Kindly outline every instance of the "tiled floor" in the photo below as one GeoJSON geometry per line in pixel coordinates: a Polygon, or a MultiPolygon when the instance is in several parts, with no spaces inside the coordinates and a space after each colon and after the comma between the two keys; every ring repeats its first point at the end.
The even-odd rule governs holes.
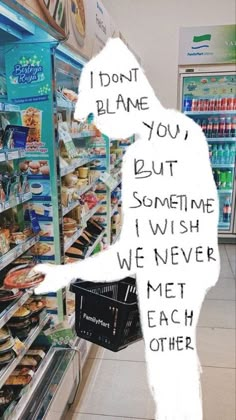
{"type": "MultiPolygon", "coordinates": [[[[221,274],[217,285],[209,291],[202,308],[197,331],[199,355],[203,372],[201,376],[203,397],[204,420],[236,420],[236,340],[235,331],[236,282],[235,278],[236,266],[236,247],[232,245],[220,245],[221,259],[221,274]]],[[[154,404],[147,383],[143,341],[116,354],[95,346],[93,347],[84,371],[83,382],[73,405],[66,416],[66,420],[141,420],[154,419],[154,404]]]]}

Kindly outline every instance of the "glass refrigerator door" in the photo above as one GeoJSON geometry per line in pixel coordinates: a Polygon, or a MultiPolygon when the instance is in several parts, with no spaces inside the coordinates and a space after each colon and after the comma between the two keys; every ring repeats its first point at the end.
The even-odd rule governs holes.
{"type": "Polygon", "coordinates": [[[235,208],[235,161],[236,139],[236,73],[229,72],[224,74],[212,74],[206,73],[195,75],[182,75],[181,78],[182,85],[181,106],[182,111],[200,125],[207,139],[209,147],[209,152],[213,174],[219,194],[220,211],[219,224],[219,233],[232,233],[233,229],[235,208]]]}

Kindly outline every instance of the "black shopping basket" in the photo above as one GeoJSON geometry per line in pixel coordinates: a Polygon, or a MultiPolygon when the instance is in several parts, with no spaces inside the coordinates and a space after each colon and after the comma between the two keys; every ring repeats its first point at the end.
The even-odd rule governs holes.
{"type": "Polygon", "coordinates": [[[71,291],[75,293],[75,300],[76,304],[75,315],[75,328],[78,336],[105,348],[116,352],[141,339],[142,337],[139,314],[136,289],[136,283],[134,278],[127,278],[113,283],[99,283],[85,282],[78,279],[76,282],[71,285],[71,291]]]}

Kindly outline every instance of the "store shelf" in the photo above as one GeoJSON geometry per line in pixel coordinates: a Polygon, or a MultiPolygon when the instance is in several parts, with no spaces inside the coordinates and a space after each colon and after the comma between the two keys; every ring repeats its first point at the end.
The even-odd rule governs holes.
{"type": "MultiPolygon", "coordinates": [[[[76,191],[77,194],[81,196],[94,187],[98,181],[98,179],[97,179],[94,181],[89,185],[88,185],[81,189],[76,191]]],[[[79,205],[80,205],[79,201],[75,201],[69,206],[65,208],[63,208],[63,216],[64,216],[79,205]]]]}
{"type": "Polygon", "coordinates": [[[1,369],[0,374],[0,388],[3,386],[7,379],[17,366],[37,337],[41,331],[48,321],[49,320],[49,316],[45,313],[43,318],[43,314],[39,325],[34,328],[30,333],[28,337],[24,342],[24,348],[20,353],[14,360],[12,363],[8,364],[5,368],[1,369]]]}
{"type": "Polygon", "coordinates": [[[114,184],[114,185],[110,191],[112,192],[113,191],[121,184],[121,179],[117,180],[116,184],[114,184]]]}
{"type": "Polygon", "coordinates": [[[82,220],[83,223],[81,224],[85,225],[90,218],[96,213],[101,206],[103,201],[102,199],[97,205],[92,208],[89,212],[85,214],[82,220]]]}
{"type": "Polygon", "coordinates": [[[95,131],[93,130],[86,130],[88,131],[84,131],[77,133],[72,133],[71,135],[72,139],[81,139],[93,137],[95,136],[95,131]]]}
{"type": "Polygon", "coordinates": [[[39,241],[39,237],[37,234],[37,236],[29,238],[28,240],[22,243],[17,245],[12,249],[2,256],[0,258],[0,270],[1,270],[12,262],[17,258],[28,250],[36,243],[39,241]]]}
{"type": "Polygon", "coordinates": [[[217,143],[217,142],[222,143],[222,142],[227,143],[235,143],[236,141],[236,137],[206,137],[208,142],[212,142],[217,143]]]}
{"type": "Polygon", "coordinates": [[[119,200],[117,204],[113,207],[111,211],[111,216],[110,214],[111,218],[117,210],[118,212],[118,208],[122,201],[123,200],[119,200]]]}
{"type": "Polygon", "coordinates": [[[22,395],[20,400],[8,414],[6,418],[7,420],[14,419],[18,419],[22,416],[21,415],[27,404],[32,397],[36,388],[41,381],[42,381],[47,370],[54,356],[56,350],[52,347],[46,355],[29,384],[23,388],[22,395]]]}
{"type": "Polygon", "coordinates": [[[229,230],[230,226],[230,222],[219,222],[218,224],[218,228],[222,230],[229,230]]]}
{"type": "Polygon", "coordinates": [[[234,189],[219,189],[217,190],[219,194],[232,194],[233,190],[234,189]]]}
{"type": "Polygon", "coordinates": [[[20,159],[26,156],[26,153],[24,149],[15,149],[7,150],[1,149],[0,154],[0,162],[2,162],[14,160],[20,159]]]}
{"type": "Polygon", "coordinates": [[[17,198],[11,201],[3,202],[5,203],[0,203],[0,213],[4,212],[4,211],[17,206],[18,205],[28,201],[32,198],[32,193],[29,193],[22,195],[22,197],[17,198]]]}
{"type": "Polygon", "coordinates": [[[234,168],[234,164],[219,164],[215,163],[217,164],[211,164],[212,168],[220,168],[218,169],[223,168],[234,168]]]}
{"type": "Polygon", "coordinates": [[[87,157],[85,158],[77,159],[71,164],[67,166],[60,169],[61,175],[61,177],[66,175],[72,172],[77,168],[81,166],[85,165],[91,162],[93,159],[90,158],[92,157],[87,157]]]}
{"type": "Polygon", "coordinates": [[[86,254],[85,258],[88,258],[92,253],[98,244],[100,243],[104,236],[106,232],[106,230],[104,230],[98,237],[94,243],[88,250],[86,254]]]}
{"type": "Polygon", "coordinates": [[[116,167],[122,162],[122,158],[120,158],[116,160],[114,164],[110,164],[110,170],[112,170],[116,167]]]}
{"type": "Polygon", "coordinates": [[[184,111],[184,114],[190,116],[208,116],[206,115],[213,116],[219,116],[221,115],[225,116],[226,115],[231,116],[235,116],[236,110],[226,110],[212,111],[206,110],[208,111],[184,111]]]}
{"type": "Polygon", "coordinates": [[[6,323],[21,306],[29,299],[32,294],[32,292],[31,291],[28,291],[24,292],[23,296],[22,296],[10,306],[7,308],[1,313],[0,314],[0,328],[2,328],[6,323]]]}
{"type": "Polygon", "coordinates": [[[80,229],[76,232],[75,233],[72,237],[68,238],[64,243],[64,252],[66,252],[73,244],[79,237],[83,232],[83,230],[86,228],[84,227],[80,229]]]}

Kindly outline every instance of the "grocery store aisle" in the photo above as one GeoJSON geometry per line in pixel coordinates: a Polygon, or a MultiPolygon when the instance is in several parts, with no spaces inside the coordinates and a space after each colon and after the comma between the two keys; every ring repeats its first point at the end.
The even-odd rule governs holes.
{"type": "MultiPolygon", "coordinates": [[[[236,338],[235,333],[236,279],[236,247],[232,245],[220,245],[221,257],[221,274],[217,285],[209,292],[203,305],[199,321],[198,334],[198,349],[203,371],[202,377],[204,420],[236,420],[236,357],[235,348],[236,338]]],[[[84,370],[83,381],[75,401],[69,412],[66,416],[66,420],[141,420],[154,419],[154,404],[147,383],[143,341],[139,342],[118,353],[113,353],[96,346],[92,350],[84,370]]]]}

